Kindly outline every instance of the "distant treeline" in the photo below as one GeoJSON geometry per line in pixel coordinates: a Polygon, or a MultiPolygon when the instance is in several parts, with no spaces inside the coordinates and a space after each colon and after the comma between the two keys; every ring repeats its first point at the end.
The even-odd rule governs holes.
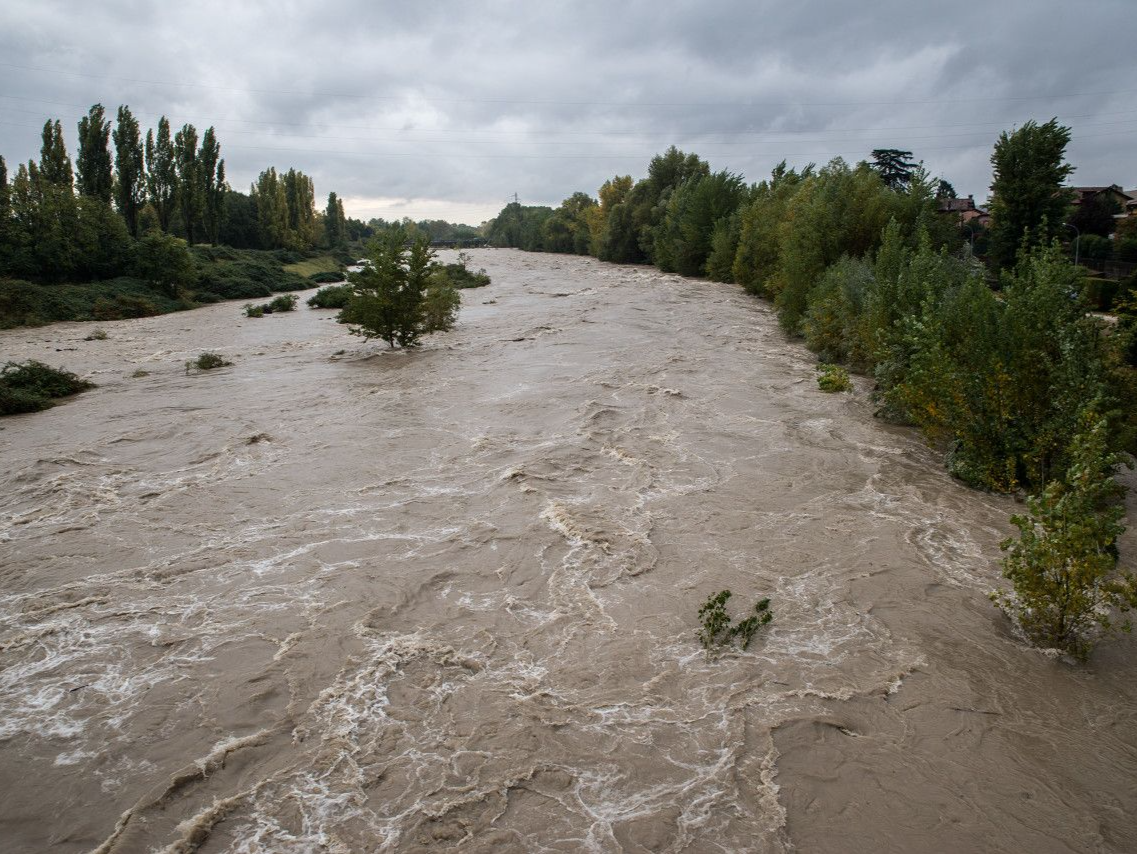
{"type": "Polygon", "coordinates": [[[350,226],[336,193],[329,194],[324,209],[316,211],[313,180],[294,168],[278,174],[273,167],[262,172],[247,194],[232,190],[227,183],[220,143],[212,126],[202,134],[190,123],[174,133],[166,116],[144,135],[128,106],[119,107],[113,129],[102,105],[94,105],[78,124],[77,154],[73,165],[59,120],[44,123],[40,159],[21,163],[10,177],[5,160],[0,156],[0,275],[40,282],[83,282],[133,274],[136,264],[136,241],[154,230],[184,240],[190,245],[200,242],[252,249],[305,251],[320,247],[334,249],[347,245],[350,226]]]}
{"type": "Polygon", "coordinates": [[[593,255],[605,261],[652,264],[665,271],[741,284],[750,293],[773,300],[782,325],[827,361],[846,363],[874,377],[881,414],[914,425],[945,451],[950,471],[971,485],[999,491],[1036,491],[1065,473],[1078,426],[1099,416],[1109,421],[1110,450],[1133,450],[1137,426],[1137,336],[1132,292],[1118,296],[1119,325],[1110,334],[1078,301],[1084,281],[1054,240],[1063,233],[1070,198],[1060,185],[1071,170],[1063,161],[1069,131],[1053,121],[1001,135],[992,156],[996,178],[988,267],[976,260],[956,217],[939,213],[940,198],[955,191],[895,150],[877,150],[872,161],[851,166],[839,158],[820,168],[793,169],[779,163],[769,178],[753,185],[727,170],[714,172],[701,157],[672,148],[651,160],[644,180],[616,175],[601,186],[598,200],[578,191],[556,208],[508,204],[485,230],[494,245],[593,255]]]}

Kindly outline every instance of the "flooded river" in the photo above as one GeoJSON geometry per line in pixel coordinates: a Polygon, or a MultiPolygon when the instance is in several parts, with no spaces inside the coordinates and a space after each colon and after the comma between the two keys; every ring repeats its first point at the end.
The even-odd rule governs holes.
{"type": "MultiPolygon", "coordinates": [[[[1131,852],[1137,850],[1137,642],[1127,637],[1101,646],[1089,667],[1073,667],[1025,647],[987,600],[1014,501],[962,488],[912,433],[874,421],[864,380],[850,396],[819,393],[811,354],[781,334],[770,308],[727,286],[579,258],[487,250],[472,253],[494,284],[465,294],[459,325],[409,355],[351,336],[323,310],[245,319],[234,302],[159,318],[0,332],[5,359],[36,358],[90,376],[100,387],[45,413],[5,419],[0,426],[0,842],[3,852],[419,852],[1131,852]],[[746,650],[708,660],[695,638],[698,605],[727,587],[736,613],[769,595],[776,620],[746,650]],[[206,349],[223,353],[234,366],[187,376],[182,363],[206,349]],[[82,341],[98,325],[108,339],[82,341]]],[[[1122,544],[1131,564],[1137,541],[1131,532],[1122,544]]]]}

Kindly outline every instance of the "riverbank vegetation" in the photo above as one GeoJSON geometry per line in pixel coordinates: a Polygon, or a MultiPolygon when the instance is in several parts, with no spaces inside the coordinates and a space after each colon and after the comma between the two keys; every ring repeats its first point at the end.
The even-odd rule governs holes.
{"type": "Polygon", "coordinates": [[[94,105],[80,122],[75,161],[69,155],[60,120],[48,120],[43,127],[40,159],[21,163],[11,175],[0,156],[0,328],[67,320],[112,319],[153,315],[226,299],[250,299],[313,286],[309,274],[338,274],[354,259],[343,205],[334,192],[318,211],[313,180],[297,170],[265,169],[245,194],[234,190],[227,183],[221,146],[213,127],[201,133],[190,123],[174,131],[166,116],[144,134],[128,107],[119,107],[113,124],[101,105],[94,105]]]}
{"type": "Polygon", "coordinates": [[[30,360],[23,363],[9,362],[0,369],[0,416],[39,411],[52,407],[57,400],[71,396],[95,387],[93,383],[83,380],[74,374],[64,370],[52,368],[38,361],[30,360]]]}
{"type": "Polygon", "coordinates": [[[650,161],[645,179],[615,176],[599,188],[598,199],[576,192],[555,209],[507,205],[486,230],[495,245],[585,254],[620,263],[650,263],[666,271],[737,283],[749,293],[772,301],[783,329],[802,340],[826,363],[843,365],[874,378],[879,416],[917,428],[939,450],[952,474],[974,488],[1031,496],[1031,516],[1016,517],[1022,544],[1011,548],[1003,568],[1014,589],[1000,599],[1033,640],[1081,655],[1101,620],[1072,620],[1058,629],[1033,630],[1042,605],[1061,595],[1084,597],[1089,614],[1137,603],[1133,578],[1117,572],[1116,538],[1121,531],[1115,493],[1103,488],[1080,494],[1071,484],[1087,468],[1086,443],[1100,449],[1098,471],[1111,475],[1119,459],[1137,449],[1137,306],[1134,278],[1118,283],[1110,299],[1117,319],[1109,324],[1087,313],[1102,304],[1058,240],[1072,211],[1063,182],[1073,169],[1064,159],[1070,131],[1053,120],[1000,135],[994,146],[993,220],[986,263],[971,253],[972,237],[952,214],[940,213],[940,196],[955,194],[947,181],[929,175],[907,152],[878,148],[869,160],[851,166],[839,157],[820,167],[779,164],[768,178],[754,185],[674,147],[650,161]]]}

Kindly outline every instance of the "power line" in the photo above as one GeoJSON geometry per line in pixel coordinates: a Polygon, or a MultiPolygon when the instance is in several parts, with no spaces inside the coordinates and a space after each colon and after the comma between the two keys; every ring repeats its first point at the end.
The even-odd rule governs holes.
{"type": "MultiPolygon", "coordinates": [[[[795,137],[802,134],[881,133],[905,131],[974,128],[1001,130],[1028,119],[984,122],[894,126],[807,128],[797,130],[675,131],[669,135],[702,136],[736,136],[740,137],[769,136],[795,137]]],[[[350,125],[335,123],[336,128],[352,130],[370,130],[403,134],[409,133],[440,134],[479,134],[500,137],[531,136],[596,137],[644,137],[668,132],[659,130],[600,131],[524,130],[513,130],[466,128],[408,128],[404,126],[350,125]]],[[[254,125],[266,127],[297,127],[306,128],[319,123],[268,121],[223,117],[182,116],[182,119],[216,127],[228,123],[254,125]]],[[[1,94],[0,98],[69,107],[86,112],[90,105],[54,101],[1,94]]],[[[1102,113],[1066,115],[1060,117],[1062,121],[1120,116],[1137,116],[1134,110],[1102,113]]],[[[321,135],[291,135],[296,138],[358,139],[371,141],[372,137],[344,137],[321,135]]],[[[1095,127],[1127,124],[1137,120],[1133,119],[1086,125],[1095,127]]],[[[6,111],[42,115],[43,111],[10,108],[6,111]]],[[[146,115],[157,117],[164,114],[156,111],[140,110],[136,117],[146,115]]],[[[227,133],[250,134],[256,132],[220,127],[227,133]]],[[[946,134],[936,134],[933,138],[941,138],[946,134]]],[[[956,132],[955,136],[970,135],[956,132]]]]}
{"type": "Polygon", "coordinates": [[[850,100],[811,102],[801,101],[601,101],[546,99],[521,99],[427,96],[416,93],[389,95],[234,87],[192,82],[153,80],[92,74],[11,63],[0,62],[0,67],[86,79],[145,85],[178,87],[251,94],[262,94],[393,102],[417,101],[430,103],[481,104],[514,104],[530,106],[600,106],[626,108],[635,107],[728,107],[732,108],[842,106],[891,106],[925,104],[1022,102],[1135,94],[1137,89],[1129,89],[1094,92],[1052,93],[1047,95],[957,98],[880,100],[850,100]]]}

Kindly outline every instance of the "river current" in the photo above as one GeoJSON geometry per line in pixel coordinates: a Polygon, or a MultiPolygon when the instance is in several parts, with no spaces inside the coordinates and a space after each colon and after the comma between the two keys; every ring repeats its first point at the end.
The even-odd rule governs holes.
{"type": "MultiPolygon", "coordinates": [[[[729,286],[579,258],[483,249],[472,253],[494,283],[465,293],[458,327],[408,354],[354,337],[320,309],[246,319],[235,302],[157,318],[0,332],[4,359],[34,358],[87,375],[100,386],[46,412],[0,422],[0,842],[3,852],[242,852],[1129,852],[1137,850],[1137,643],[1127,636],[1101,645],[1089,666],[1076,667],[1027,647],[985,597],[999,582],[999,546],[1021,504],[960,486],[916,435],[873,419],[867,379],[851,395],[819,392],[813,355],[780,331],[770,307],[729,286]],[[736,616],[767,595],[776,619],[747,648],[708,658],[696,639],[698,605],[726,587],[736,616]],[[234,366],[188,375],[182,364],[206,349],[223,353],[234,366]],[[108,339],[83,341],[98,326],[108,339]]],[[[1121,545],[1130,566],[1137,542],[1131,531],[1121,545]]]]}

